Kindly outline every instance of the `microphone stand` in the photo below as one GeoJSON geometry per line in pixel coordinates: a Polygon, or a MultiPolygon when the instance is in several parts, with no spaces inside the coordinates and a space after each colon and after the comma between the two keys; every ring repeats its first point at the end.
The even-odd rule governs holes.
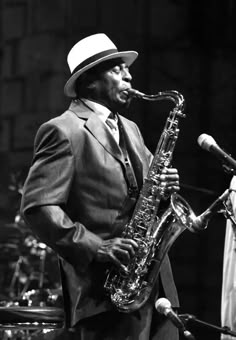
{"type": "Polygon", "coordinates": [[[185,323],[191,322],[192,323],[198,324],[206,327],[219,332],[225,334],[235,337],[236,337],[236,332],[232,331],[229,327],[225,326],[223,327],[219,327],[201,320],[196,318],[196,316],[189,314],[179,314],[180,319],[185,323]]]}

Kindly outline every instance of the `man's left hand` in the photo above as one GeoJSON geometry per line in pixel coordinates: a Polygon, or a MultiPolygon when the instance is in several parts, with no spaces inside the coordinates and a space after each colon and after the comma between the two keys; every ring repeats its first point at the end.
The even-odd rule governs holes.
{"type": "Polygon", "coordinates": [[[161,173],[160,178],[160,186],[164,188],[162,189],[165,189],[167,195],[169,195],[172,193],[180,190],[179,181],[179,177],[178,170],[175,168],[164,168],[161,173]]]}

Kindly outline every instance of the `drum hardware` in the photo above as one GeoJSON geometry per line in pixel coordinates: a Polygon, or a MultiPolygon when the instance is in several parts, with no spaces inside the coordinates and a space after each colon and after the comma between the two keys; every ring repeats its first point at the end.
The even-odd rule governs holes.
{"type": "Polygon", "coordinates": [[[34,289],[30,291],[25,292],[18,301],[18,305],[20,306],[37,307],[37,306],[42,307],[61,307],[63,306],[62,299],[62,291],[58,289],[56,290],[49,289],[45,289],[41,288],[43,289],[34,289]]]}
{"type": "MultiPolygon", "coordinates": [[[[55,287],[54,282],[49,282],[47,275],[51,269],[46,267],[50,264],[46,263],[53,256],[52,251],[47,245],[41,242],[34,236],[21,216],[19,209],[19,199],[22,194],[22,190],[25,177],[24,171],[14,171],[10,173],[10,181],[8,187],[9,191],[13,193],[14,202],[18,202],[16,207],[14,221],[13,223],[5,224],[3,228],[0,229],[0,244],[2,243],[0,261],[3,259],[3,265],[9,267],[10,266],[13,271],[9,284],[4,283],[5,287],[8,287],[7,294],[11,300],[15,302],[21,299],[28,290],[36,289],[41,291],[43,288],[51,286],[51,289],[55,287]]],[[[52,269],[53,274],[55,271],[55,265],[52,269]]],[[[53,277],[51,281],[55,280],[53,277]]],[[[9,270],[7,274],[9,275],[9,270]]]]}
{"type": "Polygon", "coordinates": [[[6,307],[0,307],[0,334],[3,340],[13,339],[18,340],[26,340],[37,339],[37,335],[41,335],[51,331],[61,329],[64,323],[64,313],[63,309],[59,308],[51,307],[27,307],[10,306],[6,307]]]}
{"type": "MultiPolygon", "coordinates": [[[[55,288],[55,284],[58,283],[56,287],[60,286],[58,282],[49,282],[47,275],[51,268],[46,268],[47,261],[50,261],[54,254],[55,255],[56,263],[57,265],[57,260],[56,256],[49,247],[47,247],[44,243],[40,242],[32,235],[28,235],[25,239],[21,248],[21,254],[18,259],[14,264],[14,271],[11,280],[9,288],[9,297],[15,301],[22,301],[26,293],[30,290],[34,289],[41,292],[46,287],[48,288],[51,284],[51,288],[55,288]]],[[[53,268],[52,272],[56,270],[53,268]]],[[[55,280],[55,276],[53,279],[55,280]]]]}
{"type": "Polygon", "coordinates": [[[51,293],[51,290],[60,287],[60,278],[58,264],[56,254],[45,244],[39,241],[32,235],[28,232],[24,234],[18,231],[15,223],[4,228],[0,231],[0,245],[2,241],[2,247],[0,250],[5,255],[2,264],[3,269],[2,270],[3,274],[2,283],[3,286],[2,293],[6,293],[1,297],[0,305],[20,306],[53,306],[58,305],[58,295],[51,293]]]}
{"type": "Polygon", "coordinates": [[[40,291],[42,289],[44,284],[45,278],[45,265],[46,257],[49,251],[48,252],[48,247],[43,243],[39,242],[32,236],[28,236],[25,241],[25,245],[30,248],[30,255],[32,255],[36,257],[36,261],[38,264],[38,270],[33,269],[27,279],[27,281],[24,286],[24,287],[21,292],[21,298],[25,294],[30,287],[30,284],[35,281],[37,282],[37,287],[40,291]]]}
{"type": "Polygon", "coordinates": [[[14,270],[9,289],[9,295],[10,301],[1,301],[0,306],[0,338],[4,340],[31,340],[44,337],[46,333],[54,331],[63,328],[64,315],[62,305],[62,292],[58,289],[44,289],[48,282],[45,276],[47,271],[45,267],[47,256],[53,254],[52,250],[29,234],[25,239],[21,248],[19,257],[14,264],[14,270]],[[28,290],[32,286],[37,289],[28,290]]]}
{"type": "MultiPolygon", "coordinates": [[[[60,299],[60,305],[57,299],[63,295],[53,288],[60,286],[59,268],[55,265],[57,258],[51,249],[37,239],[28,228],[18,211],[17,212],[14,219],[14,223],[6,224],[0,230],[0,262],[3,275],[1,282],[6,292],[0,301],[0,339],[5,340],[29,340],[38,339],[38,335],[42,339],[46,333],[62,328],[64,321],[64,313],[60,299]],[[58,268],[58,277],[55,274],[58,268]]],[[[18,196],[21,195],[22,185],[15,175],[12,179],[12,183],[8,188],[18,196]]]]}
{"type": "Polygon", "coordinates": [[[23,273],[21,269],[23,264],[29,265],[28,264],[23,256],[20,256],[15,265],[15,268],[10,285],[9,291],[9,295],[12,299],[20,297],[22,293],[21,290],[20,286],[23,285],[25,285],[27,281],[28,280],[26,275],[23,273]]]}

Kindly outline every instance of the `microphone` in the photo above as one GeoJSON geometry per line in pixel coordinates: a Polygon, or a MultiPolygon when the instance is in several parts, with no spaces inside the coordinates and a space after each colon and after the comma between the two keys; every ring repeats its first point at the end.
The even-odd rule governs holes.
{"type": "Polygon", "coordinates": [[[171,304],[169,300],[165,298],[159,298],[155,303],[155,307],[158,313],[159,312],[161,314],[166,316],[179,330],[186,338],[191,340],[195,340],[194,336],[186,329],[184,324],[177,314],[177,313],[174,312],[171,306],[171,304]]]}
{"type": "Polygon", "coordinates": [[[236,170],[236,160],[234,160],[231,156],[221,149],[212,136],[205,134],[201,134],[198,138],[198,143],[201,148],[208,151],[212,153],[225,164],[229,166],[234,170],[236,170]]]}
{"type": "Polygon", "coordinates": [[[203,213],[195,218],[192,226],[195,232],[196,231],[202,230],[206,228],[208,223],[210,219],[213,214],[218,212],[219,208],[220,207],[224,204],[223,203],[228,197],[231,191],[230,189],[226,189],[221,196],[218,197],[203,213]]]}

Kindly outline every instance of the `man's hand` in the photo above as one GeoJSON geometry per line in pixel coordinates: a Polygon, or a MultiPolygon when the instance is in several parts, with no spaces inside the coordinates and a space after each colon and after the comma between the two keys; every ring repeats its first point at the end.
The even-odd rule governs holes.
{"type": "Polygon", "coordinates": [[[104,240],[101,245],[97,252],[96,260],[100,262],[109,262],[113,263],[119,267],[122,268],[126,265],[135,254],[135,252],[138,248],[138,244],[133,240],[132,239],[114,238],[115,239],[104,240]]]}
{"type": "Polygon", "coordinates": [[[167,195],[180,190],[178,170],[174,168],[164,168],[160,176],[160,186],[161,186],[166,189],[167,195]]]}
{"type": "MultiPolygon", "coordinates": [[[[130,259],[134,256],[137,249],[138,249],[138,245],[133,239],[113,238],[115,239],[104,240],[101,245],[97,252],[96,260],[100,262],[108,262],[113,263],[119,267],[123,269],[125,265],[129,263],[130,259]]],[[[167,195],[180,190],[179,183],[179,177],[177,169],[173,168],[164,168],[160,176],[160,184],[166,191],[167,195]]]]}

